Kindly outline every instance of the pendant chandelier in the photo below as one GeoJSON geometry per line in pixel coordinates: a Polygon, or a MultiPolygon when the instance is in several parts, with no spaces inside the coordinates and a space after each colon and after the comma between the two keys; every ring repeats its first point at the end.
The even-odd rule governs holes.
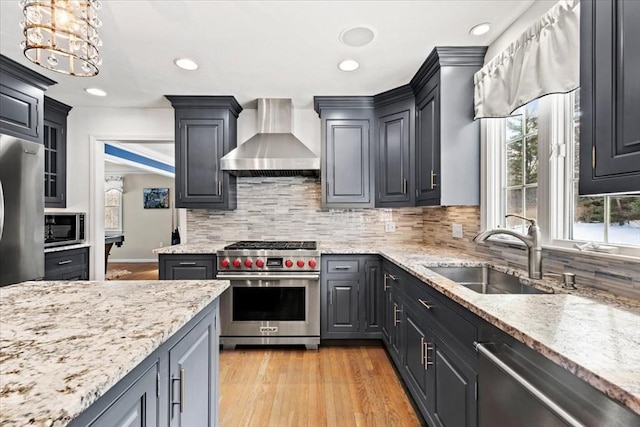
{"type": "Polygon", "coordinates": [[[86,77],[95,76],[99,71],[98,67],[102,62],[98,48],[102,43],[97,30],[103,24],[97,16],[97,11],[102,6],[99,0],[21,0],[19,4],[23,11],[25,20],[20,23],[23,29],[24,39],[21,44],[25,56],[31,61],[47,69],[69,75],[86,77]]]}

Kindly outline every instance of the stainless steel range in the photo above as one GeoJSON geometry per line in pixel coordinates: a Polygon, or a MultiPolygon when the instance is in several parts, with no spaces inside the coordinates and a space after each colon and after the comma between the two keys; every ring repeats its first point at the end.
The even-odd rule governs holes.
{"type": "Polygon", "coordinates": [[[242,241],[227,246],[217,253],[218,263],[218,278],[230,280],[231,288],[221,296],[221,333],[220,340],[224,349],[234,349],[236,345],[247,344],[304,344],[307,349],[317,349],[320,339],[320,254],[314,241],[242,241]]]}

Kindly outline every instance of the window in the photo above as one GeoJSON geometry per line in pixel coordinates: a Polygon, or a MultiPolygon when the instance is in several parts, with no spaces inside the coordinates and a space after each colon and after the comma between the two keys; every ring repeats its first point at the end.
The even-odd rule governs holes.
{"type": "Polygon", "coordinates": [[[123,183],[122,177],[106,177],[105,182],[104,215],[104,225],[105,231],[113,231],[122,232],[122,205],[123,183]]]}
{"type": "Polygon", "coordinates": [[[515,231],[524,232],[528,224],[519,218],[504,218],[507,213],[537,219],[542,230],[544,243],[560,246],[571,246],[588,242],[603,243],[631,248],[629,254],[640,255],[640,193],[599,196],[578,196],[579,164],[579,90],[569,94],[551,95],[533,101],[517,110],[512,117],[501,119],[484,119],[482,123],[485,152],[485,172],[486,180],[483,198],[483,221],[485,228],[505,227],[515,231]]]}

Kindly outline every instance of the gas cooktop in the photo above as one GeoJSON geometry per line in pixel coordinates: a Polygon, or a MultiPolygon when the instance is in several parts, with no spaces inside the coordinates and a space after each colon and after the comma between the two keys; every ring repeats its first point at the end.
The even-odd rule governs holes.
{"type": "Polygon", "coordinates": [[[224,250],[302,250],[317,250],[317,243],[314,241],[240,241],[224,247],[224,250]]]}

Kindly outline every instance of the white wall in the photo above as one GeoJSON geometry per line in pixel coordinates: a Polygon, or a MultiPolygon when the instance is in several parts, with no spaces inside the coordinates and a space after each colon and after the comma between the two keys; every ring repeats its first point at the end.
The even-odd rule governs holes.
{"type": "Polygon", "coordinates": [[[485,64],[491,61],[497,55],[505,49],[523,33],[528,28],[540,19],[541,16],[559,2],[556,0],[537,0],[515,21],[494,40],[489,47],[485,56],[485,64]]]}
{"type": "Polygon", "coordinates": [[[110,262],[124,261],[131,262],[153,261],[157,260],[157,256],[152,253],[153,249],[169,245],[172,228],[172,215],[175,201],[174,179],[156,174],[128,174],[123,177],[123,233],[125,237],[125,243],[120,247],[113,246],[109,258],[110,262]],[[170,209],[143,209],[143,188],[169,188],[170,204],[170,209]]]}

